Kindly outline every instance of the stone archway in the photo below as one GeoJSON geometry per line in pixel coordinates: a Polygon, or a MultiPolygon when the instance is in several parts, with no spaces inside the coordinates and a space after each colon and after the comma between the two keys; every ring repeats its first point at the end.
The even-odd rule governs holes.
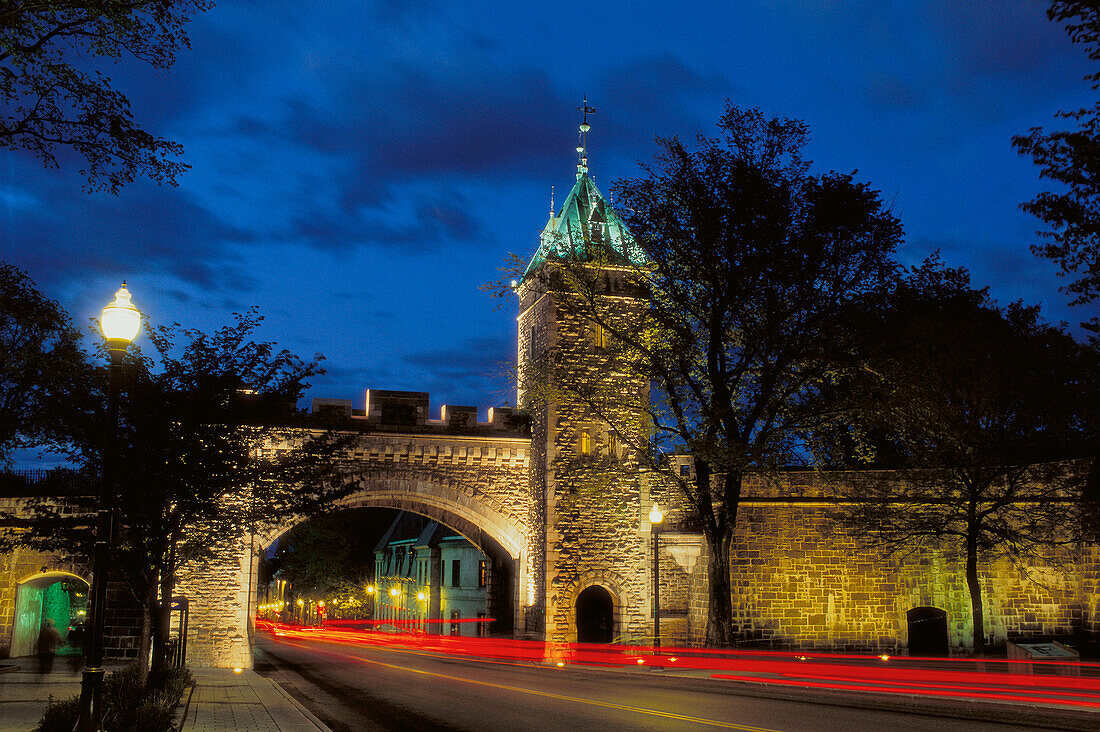
{"type": "Polygon", "coordinates": [[[47,570],[22,579],[16,584],[15,605],[10,648],[11,657],[32,655],[37,652],[37,642],[42,625],[48,620],[52,621],[59,632],[63,643],[67,642],[71,623],[75,619],[79,620],[79,613],[85,609],[89,585],[87,580],[73,573],[57,570],[47,570]],[[84,601],[84,608],[73,604],[69,584],[78,585],[76,589],[84,601]]]}
{"type": "Polygon", "coordinates": [[[595,584],[587,587],[578,594],[575,605],[575,621],[578,643],[609,644],[615,639],[615,602],[610,592],[603,586],[595,584]]]}
{"type": "MultiPolygon", "coordinates": [[[[510,579],[514,634],[521,635],[526,631],[524,602],[534,603],[528,584],[545,551],[539,532],[531,528],[533,513],[529,483],[529,438],[426,433],[422,434],[363,434],[354,451],[354,461],[362,466],[358,473],[359,490],[331,505],[332,510],[348,508],[388,508],[411,511],[439,521],[480,547],[496,544],[509,565],[502,574],[510,579]]],[[[186,657],[196,664],[223,667],[252,666],[251,642],[256,580],[260,551],[302,519],[287,521],[266,531],[242,536],[239,541],[225,544],[221,560],[201,569],[181,570],[178,587],[190,600],[190,628],[186,657]]]]}
{"type": "MultiPolygon", "coordinates": [[[[524,632],[523,598],[528,597],[527,584],[529,580],[530,546],[531,538],[525,525],[497,510],[489,500],[472,499],[466,487],[436,483],[426,476],[376,477],[362,480],[363,489],[333,503],[332,510],[363,508],[388,508],[418,513],[439,522],[458,533],[485,552],[507,562],[504,573],[511,585],[509,593],[512,616],[510,626],[517,635],[524,632]],[[507,557],[500,557],[496,547],[501,548],[507,557]]],[[[300,521],[292,521],[256,537],[257,547],[265,547],[300,521]]]]}
{"type": "Polygon", "coordinates": [[[558,630],[564,630],[561,640],[580,642],[611,642],[621,637],[624,632],[622,612],[623,582],[614,573],[596,572],[586,574],[559,595],[558,630]],[[607,626],[611,634],[610,639],[597,641],[582,641],[580,637],[595,629],[582,630],[582,597],[594,604],[583,608],[587,612],[599,612],[599,627],[607,626]],[[611,609],[606,608],[609,600],[611,609]]]}

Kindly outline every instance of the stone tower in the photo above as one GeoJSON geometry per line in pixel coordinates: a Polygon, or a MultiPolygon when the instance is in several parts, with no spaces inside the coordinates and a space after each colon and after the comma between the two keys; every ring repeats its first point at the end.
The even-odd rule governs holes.
{"type": "Polygon", "coordinates": [[[586,122],[581,125],[576,180],[558,213],[552,212],[541,233],[539,246],[516,289],[519,301],[518,404],[532,416],[532,527],[540,527],[546,557],[541,566],[532,567],[527,598],[527,632],[544,633],[547,641],[606,641],[623,637],[640,640],[650,635],[649,512],[651,501],[631,444],[640,424],[620,402],[619,397],[648,398],[645,381],[614,367],[615,332],[640,324],[642,300],[630,292],[630,274],[637,271],[638,250],[631,235],[587,173],[586,122]]]}

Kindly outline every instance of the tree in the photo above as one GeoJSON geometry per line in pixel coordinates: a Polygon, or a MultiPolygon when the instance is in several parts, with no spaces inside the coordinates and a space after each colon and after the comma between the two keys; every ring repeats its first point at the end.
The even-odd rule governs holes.
{"type": "MultiPolygon", "coordinates": [[[[1089,461],[1065,462],[1086,456],[1097,425],[1096,379],[1100,372],[1096,351],[1081,345],[1060,328],[1042,322],[1038,308],[1015,303],[1002,310],[989,300],[987,289],[972,290],[966,270],[945,270],[930,262],[914,270],[892,295],[889,308],[875,320],[860,351],[867,365],[860,375],[868,402],[849,432],[869,431],[889,446],[889,459],[878,466],[898,469],[890,477],[856,486],[847,518],[868,545],[900,557],[928,548],[941,548],[963,559],[973,621],[973,647],[978,655],[984,651],[985,635],[980,568],[994,558],[1005,557],[1023,569],[1044,550],[1080,540],[1085,521],[1083,495],[1089,461]]],[[[844,439],[840,463],[862,468],[866,450],[850,450],[854,440],[844,439]]]]}
{"type": "Polygon", "coordinates": [[[59,147],[72,148],[86,160],[87,190],[108,190],[113,193],[139,175],[174,184],[176,177],[188,167],[177,160],[183,147],[144,130],[135,123],[127,97],[113,87],[109,78],[85,67],[88,56],[116,60],[128,55],[161,70],[173,65],[177,48],[190,46],[184,28],[192,15],[213,6],[206,0],[16,0],[0,6],[0,148],[29,151],[48,167],[58,167],[59,147]]]}
{"type": "MultiPolygon", "coordinates": [[[[1022,205],[1022,209],[1036,216],[1051,228],[1041,234],[1045,241],[1031,247],[1033,253],[1054,261],[1060,268],[1059,275],[1074,279],[1061,290],[1073,296],[1072,305],[1089,305],[1100,297],[1100,149],[1100,102],[1092,107],[1057,113],[1059,118],[1076,121],[1076,129],[1046,133],[1041,127],[1032,128],[1027,136],[1015,136],[1012,142],[1020,154],[1029,155],[1041,169],[1041,177],[1063,184],[1060,192],[1044,192],[1022,205]]],[[[1100,61],[1100,12],[1095,3],[1087,0],[1055,0],[1047,11],[1049,20],[1065,23],[1067,32],[1074,43],[1085,44],[1089,60],[1100,61]]],[[[1100,332],[1100,316],[1094,315],[1082,326],[1095,333],[1100,332]]],[[[1094,90],[1100,88],[1100,71],[1085,77],[1094,90]]]]}
{"type": "Polygon", "coordinates": [[[269,565],[273,574],[288,581],[296,594],[311,597],[325,597],[348,592],[350,587],[357,587],[362,595],[363,587],[373,579],[374,567],[374,546],[392,520],[388,512],[379,520],[377,509],[366,509],[339,512],[317,516],[293,528],[282,537],[269,565]]]}
{"type": "MultiPolygon", "coordinates": [[[[196,566],[234,550],[249,530],[259,531],[293,517],[312,513],[345,490],[338,463],[349,438],[314,429],[295,406],[311,377],[321,372],[318,357],[310,362],[251,338],[262,319],[252,310],[211,335],[173,325],[146,329],[156,358],[145,358],[133,346],[127,358],[118,438],[119,488],[116,498],[120,530],[111,564],[127,583],[144,612],[142,659],[148,658],[149,642],[154,642],[154,665],[166,662],[169,610],[178,572],[183,565],[196,566]]],[[[39,549],[87,557],[92,537],[87,522],[71,513],[72,505],[58,507],[55,502],[40,502],[32,529],[18,540],[39,549]]],[[[83,432],[85,472],[96,476],[100,463],[100,415],[94,415],[83,432]]]]}
{"type": "Polygon", "coordinates": [[[677,139],[660,139],[656,163],[643,166],[644,176],[615,184],[621,216],[633,233],[636,252],[610,251],[604,227],[595,226],[584,233],[585,249],[526,276],[544,278],[546,287],[571,294],[556,305],[605,330],[608,366],[594,377],[570,375],[566,360],[551,352],[542,375],[549,390],[563,390],[588,405],[644,463],[681,492],[708,544],[710,592],[706,638],[708,645],[731,645],[734,633],[730,577],[730,556],[743,480],[748,472],[764,472],[808,458],[801,446],[810,432],[834,417],[835,406],[823,402],[824,387],[855,366],[848,359],[846,313],[885,286],[895,270],[889,256],[901,238],[901,227],[874,191],[848,174],[809,175],[801,153],[808,134],[804,123],[788,119],[765,119],[760,112],[728,106],[718,124],[720,138],[700,136],[695,150],[689,150],[677,139]],[[670,468],[669,452],[688,452],[695,466],[690,477],[670,468]],[[636,292],[645,304],[638,318],[618,306],[624,292],[636,292]]]}
{"type": "Polygon", "coordinates": [[[57,443],[65,441],[64,417],[89,368],[86,358],[80,347],[80,335],[61,306],[40,293],[25,273],[7,264],[0,263],[0,464],[8,462],[10,449],[52,442],[57,443]]]}

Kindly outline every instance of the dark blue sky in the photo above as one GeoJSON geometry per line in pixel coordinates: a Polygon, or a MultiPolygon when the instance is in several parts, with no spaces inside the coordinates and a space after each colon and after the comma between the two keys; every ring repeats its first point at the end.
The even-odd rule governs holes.
{"type": "Polygon", "coordinates": [[[814,170],[855,171],[890,200],[906,228],[905,261],[918,262],[937,248],[949,265],[963,265],[1001,301],[1042,302],[1049,319],[1078,322],[1085,314],[1067,309],[1052,266],[1028,253],[1038,223],[1017,207],[1044,187],[1034,166],[1011,149],[1010,136],[1053,123],[1055,111],[1091,104],[1086,57],[1043,14],[1047,3],[1036,0],[928,0],[921,2],[794,0],[533,3],[395,0],[310,3],[226,0],[191,24],[192,49],[163,75],[127,60],[106,69],[147,127],[184,144],[190,169],[177,189],[136,182],[117,196],[82,193],[77,160],[56,172],[11,152],[0,157],[0,258],[22,268],[81,325],[98,313],[124,277],[150,320],[213,329],[253,304],[267,317],[262,336],[304,356],[323,352],[329,373],[317,381],[312,395],[352,399],[361,408],[365,388],[430,390],[433,412],[443,403],[491,406],[515,399],[505,373],[514,356],[514,310],[497,310],[478,286],[494,278],[508,251],[530,255],[549,212],[551,185],[560,205],[574,178],[577,108],[584,93],[596,109],[589,138],[590,168],[603,190],[654,155],[653,136],[710,134],[726,100],[809,123],[814,170]]]}

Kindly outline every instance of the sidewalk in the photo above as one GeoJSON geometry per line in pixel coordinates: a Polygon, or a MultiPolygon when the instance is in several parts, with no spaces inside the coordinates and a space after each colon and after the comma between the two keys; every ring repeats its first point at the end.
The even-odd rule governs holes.
{"type": "MultiPolygon", "coordinates": [[[[181,732],[330,732],[329,728],[273,682],[248,669],[236,675],[231,669],[191,669],[196,683],[184,693],[177,711],[177,725],[181,732]]],[[[50,699],[63,700],[79,694],[81,673],[58,658],[52,673],[43,676],[37,673],[37,658],[18,658],[0,660],[0,732],[29,732],[35,728],[50,699]]],[[[116,669],[108,666],[108,672],[116,669]]]]}
{"type": "Polygon", "coordinates": [[[181,732],[330,732],[329,728],[276,684],[250,670],[245,670],[238,674],[228,669],[199,668],[191,670],[196,683],[181,701],[182,718],[181,732]]]}

